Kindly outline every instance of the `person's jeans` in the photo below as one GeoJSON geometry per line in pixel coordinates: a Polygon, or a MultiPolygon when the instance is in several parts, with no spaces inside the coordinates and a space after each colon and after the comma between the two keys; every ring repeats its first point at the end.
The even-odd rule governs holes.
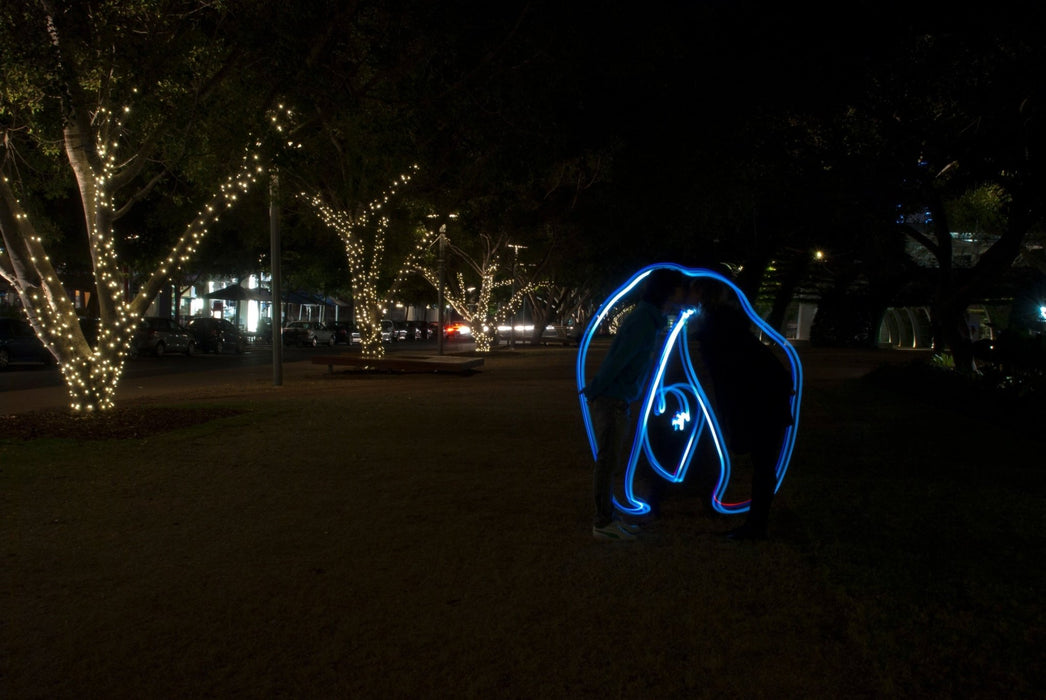
{"type": "Polygon", "coordinates": [[[597,446],[597,456],[595,465],[593,482],[595,506],[594,523],[595,527],[603,527],[613,520],[613,498],[614,476],[620,470],[622,448],[628,423],[629,403],[623,400],[607,397],[600,397],[591,401],[589,405],[590,413],[597,446]]]}
{"type": "Polygon", "coordinates": [[[752,489],[750,508],[746,521],[747,528],[763,536],[766,536],[771,505],[774,497],[777,480],[775,469],[782,445],[784,430],[763,429],[754,439],[751,450],[753,466],[752,489]]]}

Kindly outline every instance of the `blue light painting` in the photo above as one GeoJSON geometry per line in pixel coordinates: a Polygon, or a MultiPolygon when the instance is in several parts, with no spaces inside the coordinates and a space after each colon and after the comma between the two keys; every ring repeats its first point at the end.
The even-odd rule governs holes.
{"type": "MultiPolygon", "coordinates": [[[[695,457],[700,439],[707,431],[719,463],[719,473],[711,498],[713,508],[723,514],[745,513],[750,507],[750,500],[727,502],[725,498],[731,475],[731,460],[722,428],[691,359],[686,332],[687,322],[701,313],[700,306],[683,308],[673,321],[662,345],[642,399],[625,473],[623,492],[624,503],[615,494],[614,501],[616,509],[628,514],[641,515],[650,511],[650,507],[634,493],[634,480],[641,455],[657,475],[672,483],[682,483],[695,457]],[[673,430],[681,438],[682,453],[666,459],[651,446],[650,432],[652,428],[673,430]],[[672,361],[681,363],[683,379],[666,384],[667,369],[672,361]]],[[[593,457],[598,451],[587,400],[581,392],[586,385],[586,364],[590,345],[596,332],[614,309],[620,309],[629,296],[651,272],[657,269],[675,269],[688,278],[712,278],[729,288],[752,323],[782,350],[788,361],[792,383],[791,407],[793,422],[786,430],[775,469],[776,479],[775,492],[779,489],[789,465],[797,433],[802,392],[802,367],[797,352],[788,341],[757,314],[744,294],[731,280],[711,270],[686,267],[672,263],[657,263],[641,269],[605,300],[581,337],[576,368],[576,378],[583,420],[593,457]]]]}

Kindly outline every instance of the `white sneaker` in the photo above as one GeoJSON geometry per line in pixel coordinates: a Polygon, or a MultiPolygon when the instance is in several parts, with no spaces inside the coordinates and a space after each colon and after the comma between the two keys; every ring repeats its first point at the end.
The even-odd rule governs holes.
{"type": "Polygon", "coordinates": [[[623,527],[619,521],[614,521],[602,527],[593,526],[592,532],[594,539],[605,541],[634,541],[636,538],[634,534],[623,527]]]}

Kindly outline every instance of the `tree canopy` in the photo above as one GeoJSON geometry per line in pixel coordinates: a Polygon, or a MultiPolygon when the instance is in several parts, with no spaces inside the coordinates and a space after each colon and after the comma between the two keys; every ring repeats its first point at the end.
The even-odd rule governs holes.
{"type": "MultiPolygon", "coordinates": [[[[0,8],[0,128],[4,133],[2,166],[56,263],[86,269],[91,255],[83,212],[83,176],[65,158],[70,126],[82,134],[120,134],[124,158],[109,185],[115,251],[135,269],[145,270],[168,255],[171,238],[241,154],[245,135],[259,130],[267,108],[284,102],[294,108],[297,126],[287,135],[302,148],[279,161],[287,211],[302,237],[301,279],[328,286],[345,268],[319,264],[341,245],[288,197],[304,191],[355,217],[405,168],[420,164],[409,194],[413,212],[461,213],[461,231],[478,247],[487,236],[520,244],[521,270],[598,294],[643,264],[666,258],[690,264],[730,263],[743,271],[741,285],[754,294],[773,276],[783,294],[802,278],[825,293],[849,294],[858,282],[886,304],[912,270],[903,237],[923,245],[941,264],[934,295],[941,341],[962,346],[952,317],[1011,266],[1042,219],[1043,10],[1028,6],[953,6],[946,13],[863,1],[849,7],[861,20],[843,27],[824,22],[823,11],[750,1],[678,3],[623,11],[603,3],[507,2],[310,2],[167,0],[152,2],[13,0],[0,8]],[[974,228],[994,242],[969,271],[950,265],[950,222],[974,228]],[[829,283],[811,278],[808,263],[814,248],[829,251],[836,262],[829,283]],[[932,209],[929,227],[906,226],[901,213],[932,209]]],[[[207,251],[215,270],[239,270],[264,257],[264,226],[246,223],[264,210],[257,192],[241,212],[213,225],[216,239],[239,242],[207,251]]],[[[393,224],[389,246],[409,253],[418,221],[393,224]]],[[[398,260],[389,255],[385,278],[395,277],[398,260]]],[[[85,137],[86,164],[99,157],[85,137]]]]}

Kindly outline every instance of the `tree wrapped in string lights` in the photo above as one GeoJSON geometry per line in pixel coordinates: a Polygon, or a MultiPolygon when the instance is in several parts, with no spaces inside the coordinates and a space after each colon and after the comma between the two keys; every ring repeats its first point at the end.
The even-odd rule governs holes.
{"type": "MultiPolygon", "coordinates": [[[[533,285],[526,284],[517,288],[506,301],[498,303],[494,298],[497,290],[514,286],[515,282],[511,275],[506,276],[501,263],[501,252],[509,245],[504,237],[495,238],[487,234],[480,234],[479,255],[472,255],[446,238],[444,242],[447,249],[460,259],[473,277],[467,280],[464,272],[458,271],[444,290],[445,300],[470,326],[477,352],[489,353],[494,345],[498,326],[507,321],[522,304],[533,285]],[[474,282],[478,279],[478,287],[474,282]]],[[[446,230],[429,227],[400,271],[399,280],[411,273],[419,274],[436,289],[440,287],[441,274],[438,261],[433,261],[432,250],[446,230]]]]}
{"type": "Polygon", "coordinates": [[[338,234],[345,247],[353,296],[356,322],[360,335],[362,357],[380,360],[386,352],[382,343],[380,322],[386,307],[387,292],[379,289],[385,261],[385,242],[390,221],[384,209],[402,187],[409,183],[419,168],[414,164],[409,171],[397,177],[378,198],[372,201],[356,216],[328,205],[317,195],[310,196],[303,192],[299,196],[311,205],[324,223],[338,234]]]}
{"type": "Polygon", "coordinates": [[[74,414],[103,411],[114,407],[116,391],[137,323],[158,293],[191,259],[209,230],[264,175],[272,147],[287,142],[281,131],[290,112],[280,107],[269,114],[272,132],[246,138],[247,148],[236,154],[236,148],[267,111],[233,78],[241,53],[227,50],[216,27],[227,17],[220,9],[185,0],[162,10],[114,3],[92,8],[43,0],[38,4],[9,5],[0,11],[6,50],[0,58],[8,82],[0,97],[0,128],[4,129],[0,183],[0,276],[14,289],[30,324],[60,364],[74,414]],[[148,199],[153,206],[175,192],[181,202],[189,185],[200,181],[221,183],[197,212],[184,214],[189,221],[173,245],[166,238],[149,252],[153,262],[136,267],[137,290],[132,290],[130,266],[121,262],[118,248],[136,236],[141,220],[125,225],[125,216],[148,199]],[[77,283],[99,318],[97,338],[88,341],[62,275],[89,267],[94,284],[77,283]],[[76,228],[52,213],[70,188],[75,188],[82,231],[87,235],[84,250],[57,256],[58,245],[69,243],[76,228]],[[218,100],[222,108],[206,112],[202,106],[218,100]],[[159,184],[176,182],[170,191],[162,191],[159,184]],[[140,92],[132,86],[140,82],[150,87],[140,92]],[[219,145],[234,148],[231,157],[219,145]],[[229,125],[231,132],[212,133],[229,125]]]}
{"type": "MultiPolygon", "coordinates": [[[[114,222],[122,213],[113,202],[113,184],[127,168],[118,158],[119,136],[124,124],[109,110],[99,106],[86,132],[76,124],[65,125],[65,153],[76,177],[88,233],[88,245],[95,278],[100,324],[93,348],[82,331],[75,308],[49,256],[34,223],[19,200],[8,177],[0,177],[0,230],[5,248],[0,255],[0,274],[14,289],[33,328],[59,362],[74,413],[111,409],[115,404],[115,393],[136,325],[164,284],[189,262],[211,226],[267,171],[261,152],[265,141],[257,139],[246,150],[238,167],[196,215],[134,297],[128,300],[115,246],[114,222]]],[[[270,118],[275,131],[282,132],[281,119],[291,114],[282,108],[270,118]]]]}

